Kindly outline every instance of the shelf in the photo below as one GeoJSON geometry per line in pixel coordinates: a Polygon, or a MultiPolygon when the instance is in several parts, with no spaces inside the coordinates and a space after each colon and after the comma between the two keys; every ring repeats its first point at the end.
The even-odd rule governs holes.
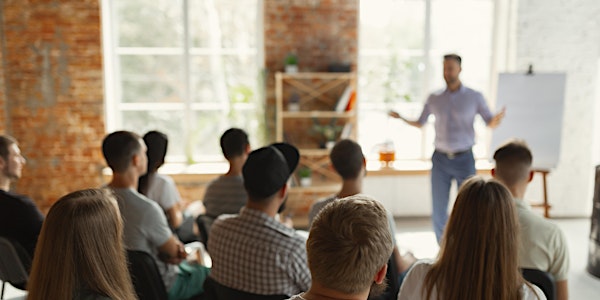
{"type": "Polygon", "coordinates": [[[277,76],[281,76],[282,79],[352,79],[356,74],[352,72],[302,72],[300,73],[278,73],[277,76]]]}
{"type": "Polygon", "coordinates": [[[299,151],[301,156],[328,156],[330,151],[329,149],[318,149],[301,148],[299,151]]]}
{"type": "Polygon", "coordinates": [[[337,192],[341,188],[341,184],[322,184],[320,185],[313,185],[305,187],[297,186],[291,187],[289,191],[289,192],[294,194],[311,193],[332,193],[337,192]]]}
{"type": "Polygon", "coordinates": [[[327,111],[297,111],[299,112],[282,111],[280,116],[287,118],[350,118],[356,115],[354,111],[345,112],[327,111]]]}

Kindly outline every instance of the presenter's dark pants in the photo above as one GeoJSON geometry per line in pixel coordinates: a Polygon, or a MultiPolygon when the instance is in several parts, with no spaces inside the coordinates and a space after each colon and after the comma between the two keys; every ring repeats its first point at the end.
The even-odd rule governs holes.
{"type": "Polygon", "coordinates": [[[432,191],[432,220],[437,241],[440,243],[448,217],[448,210],[449,196],[452,180],[456,180],[458,188],[465,179],[475,174],[475,164],[472,150],[468,150],[454,155],[441,152],[436,150],[432,157],[431,185],[432,191]]]}

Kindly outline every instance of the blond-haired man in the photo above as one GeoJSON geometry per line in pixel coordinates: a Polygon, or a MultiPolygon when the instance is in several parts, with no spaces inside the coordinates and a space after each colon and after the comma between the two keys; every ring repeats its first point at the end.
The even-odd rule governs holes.
{"type": "Polygon", "coordinates": [[[312,285],[307,292],[294,296],[291,300],[334,299],[367,299],[370,293],[374,294],[382,292],[385,288],[384,280],[387,269],[387,262],[392,252],[393,245],[385,208],[378,202],[364,195],[360,194],[336,200],[324,207],[316,217],[312,225],[306,246],[309,266],[312,278],[312,285]]]}
{"type": "Polygon", "coordinates": [[[492,171],[492,175],[509,189],[515,201],[520,225],[521,237],[519,252],[519,267],[537,269],[551,273],[556,281],[557,295],[556,300],[568,300],[568,289],[567,278],[569,267],[569,256],[566,238],[557,225],[546,220],[532,212],[528,204],[523,201],[526,189],[533,177],[532,164],[533,157],[528,147],[524,141],[514,140],[503,145],[494,153],[495,167],[492,171]]]}

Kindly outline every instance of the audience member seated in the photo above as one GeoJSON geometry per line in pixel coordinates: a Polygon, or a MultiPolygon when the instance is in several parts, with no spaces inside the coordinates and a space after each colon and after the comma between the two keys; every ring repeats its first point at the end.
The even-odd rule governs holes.
{"type": "Polygon", "coordinates": [[[518,266],[518,223],[516,212],[510,192],[499,182],[492,180],[485,180],[479,177],[472,177],[464,182],[459,191],[442,239],[437,262],[419,261],[410,270],[401,288],[398,299],[476,299],[480,300],[505,299],[547,299],[539,288],[528,283],[523,279],[518,266]]]}
{"type": "Polygon", "coordinates": [[[247,199],[247,195],[243,185],[242,168],[247,158],[250,151],[250,146],[247,134],[241,129],[235,128],[231,128],[224,132],[220,139],[220,145],[224,156],[229,164],[229,169],[227,173],[210,182],[206,190],[203,201],[206,211],[206,217],[204,224],[209,231],[213,221],[223,214],[237,214],[246,203],[247,199]]]}
{"type": "Polygon", "coordinates": [[[191,214],[184,213],[181,203],[181,198],[176,186],[172,178],[168,176],[158,173],[158,169],[164,164],[168,146],[168,137],[163,133],[156,131],[150,131],[144,135],[143,139],[147,147],[147,173],[139,178],[138,192],[144,195],[150,199],[156,201],[165,213],[170,226],[180,239],[187,242],[191,242],[196,240],[196,234],[194,218],[191,214]]]}
{"type": "Polygon", "coordinates": [[[42,214],[32,200],[26,196],[13,193],[9,191],[11,182],[18,180],[22,174],[22,170],[26,162],[24,157],[22,156],[16,140],[10,136],[4,135],[0,135],[0,236],[10,239],[19,243],[29,254],[33,258],[35,247],[42,225],[44,218],[42,214]]]}
{"type": "Polygon", "coordinates": [[[566,238],[558,226],[546,220],[532,212],[530,207],[523,199],[528,185],[533,178],[534,173],[531,168],[533,158],[531,152],[525,142],[514,140],[500,147],[494,154],[496,165],[491,174],[509,189],[516,205],[520,225],[519,266],[523,268],[532,268],[551,273],[556,281],[557,300],[568,300],[568,287],[567,280],[569,268],[569,256],[566,238]]]}
{"type": "Polygon", "coordinates": [[[127,267],[125,251],[122,241],[123,226],[116,201],[112,193],[106,190],[90,189],[73,192],[63,197],[51,207],[43,226],[36,251],[28,286],[28,300],[62,299],[89,300],[118,299],[123,300],[136,299],[127,267]]]}
{"type": "Polygon", "coordinates": [[[293,295],[309,289],[311,279],[306,260],[305,238],[276,220],[278,210],[285,200],[288,192],[287,181],[299,162],[299,151],[289,144],[277,143],[251,152],[242,170],[244,186],[248,195],[248,201],[238,215],[222,215],[213,224],[208,242],[208,250],[212,258],[211,278],[220,284],[239,291],[262,295],[293,295]]]}
{"type": "Polygon", "coordinates": [[[306,246],[309,266],[312,278],[312,284],[309,290],[302,294],[292,297],[291,300],[329,299],[364,299],[382,292],[385,288],[385,278],[388,260],[393,250],[392,236],[389,230],[389,224],[386,210],[379,202],[362,195],[357,195],[333,201],[323,208],[312,224],[306,246]]]}
{"type": "Polygon", "coordinates": [[[124,224],[124,240],[126,249],[144,251],[151,254],[156,261],[158,266],[170,299],[187,299],[201,293],[204,280],[209,272],[207,268],[199,264],[188,263],[184,261],[187,256],[183,245],[172,233],[162,210],[157,203],[137,192],[137,186],[140,175],[146,173],[147,165],[146,146],[144,142],[137,134],[126,131],[118,131],[110,134],[103,140],[102,151],[107,163],[113,172],[112,181],[107,185],[115,192],[124,224]]]}
{"type": "MultiPolygon", "coordinates": [[[[346,139],[338,142],[333,148],[330,153],[330,160],[333,167],[343,180],[342,188],[337,194],[318,201],[311,206],[309,213],[309,222],[311,225],[314,219],[323,207],[337,199],[361,193],[363,180],[366,173],[366,161],[361,148],[359,144],[351,140],[346,139]]],[[[395,222],[391,213],[387,210],[389,228],[392,234],[394,247],[393,253],[397,266],[399,283],[401,286],[402,280],[416,259],[411,253],[401,256],[395,240],[395,222]]]]}

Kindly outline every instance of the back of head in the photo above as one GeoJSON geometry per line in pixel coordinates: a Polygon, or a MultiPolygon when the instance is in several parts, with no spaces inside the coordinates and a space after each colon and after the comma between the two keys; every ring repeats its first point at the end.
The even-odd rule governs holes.
{"type": "Polygon", "coordinates": [[[348,139],[344,139],[336,143],[336,144],[331,151],[330,158],[332,165],[337,172],[344,180],[349,179],[354,179],[359,177],[363,168],[364,160],[364,156],[360,145],[353,141],[348,139]]]}
{"type": "Polygon", "coordinates": [[[168,139],[167,135],[161,132],[157,131],[150,131],[143,136],[143,139],[147,147],[148,167],[148,172],[151,173],[156,172],[157,169],[164,164],[165,158],[167,152],[168,144],[168,139]]]}
{"type": "Polygon", "coordinates": [[[157,131],[148,131],[143,137],[144,142],[147,147],[147,173],[143,175],[139,178],[138,189],[139,192],[147,196],[149,185],[149,176],[157,172],[158,168],[164,164],[168,146],[168,139],[167,135],[161,132],[157,131]]]}
{"type": "Polygon", "coordinates": [[[17,140],[12,137],[7,135],[0,135],[0,157],[4,159],[5,161],[8,160],[9,152],[9,147],[13,144],[17,144],[17,140]]]}
{"type": "Polygon", "coordinates": [[[220,139],[220,144],[224,157],[229,160],[233,158],[237,157],[245,153],[247,148],[249,144],[248,135],[244,130],[237,128],[230,128],[224,132],[220,139]]]}
{"type": "Polygon", "coordinates": [[[356,294],[368,290],[373,283],[374,276],[388,261],[392,252],[393,245],[385,208],[378,202],[368,197],[359,194],[334,201],[321,210],[312,224],[307,244],[308,265],[311,271],[312,280],[327,288],[347,294],[356,294]]]}
{"type": "Polygon", "coordinates": [[[127,267],[124,248],[122,242],[122,223],[115,198],[108,190],[89,189],[74,192],[67,195],[58,200],[51,208],[43,224],[37,245],[28,286],[28,299],[70,299],[78,292],[85,291],[110,297],[112,299],[131,299],[135,298],[127,267]]]}
{"type": "Polygon", "coordinates": [[[463,183],[460,189],[450,217],[445,230],[438,261],[434,264],[426,278],[424,288],[430,291],[436,284],[439,295],[445,299],[519,299],[519,289],[523,281],[518,269],[518,222],[511,194],[502,184],[494,180],[486,180],[479,177],[472,177],[463,183]]]}
{"type": "Polygon", "coordinates": [[[513,140],[506,143],[496,150],[493,157],[496,163],[495,172],[495,177],[506,185],[510,187],[516,184],[527,180],[531,167],[533,158],[530,150],[525,142],[521,140],[513,140]]]}
{"type": "Polygon", "coordinates": [[[249,155],[242,169],[242,173],[244,182],[244,186],[251,202],[262,202],[272,198],[279,190],[285,186],[290,176],[297,166],[299,161],[299,151],[293,146],[286,143],[277,143],[252,151],[249,155]]]}
{"type": "Polygon", "coordinates": [[[108,165],[114,172],[119,173],[126,171],[130,164],[132,158],[141,148],[139,135],[128,131],[116,131],[105,137],[102,144],[102,148],[103,154],[108,165]]]}

